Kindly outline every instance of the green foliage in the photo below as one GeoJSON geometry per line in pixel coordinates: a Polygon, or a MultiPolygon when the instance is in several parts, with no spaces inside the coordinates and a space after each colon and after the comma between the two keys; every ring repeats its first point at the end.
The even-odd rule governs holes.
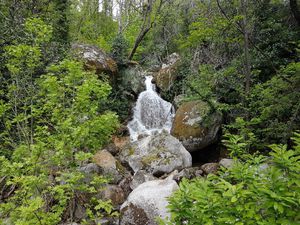
{"type": "Polygon", "coordinates": [[[70,26],[69,33],[70,37],[73,42],[81,42],[96,45],[107,52],[111,51],[112,41],[117,34],[118,28],[117,22],[110,16],[105,14],[104,12],[99,12],[99,2],[95,1],[71,1],[71,3],[68,18],[70,21],[70,26]]]}
{"type": "MultiPolygon", "coordinates": [[[[250,224],[298,224],[300,220],[298,212],[300,208],[299,196],[300,190],[299,176],[300,168],[299,163],[300,157],[299,146],[299,134],[295,136],[296,147],[292,150],[287,150],[285,145],[276,145],[270,146],[272,150],[270,154],[271,158],[260,156],[249,156],[247,160],[243,161],[236,160],[232,168],[221,171],[219,175],[210,175],[206,178],[200,178],[189,181],[185,179],[180,184],[180,189],[174,193],[170,200],[170,210],[172,214],[169,224],[250,224]]],[[[234,146],[236,143],[236,139],[231,139],[230,145],[234,146]]],[[[238,144],[238,148],[243,149],[247,144],[238,144]]]]}
{"type": "Polygon", "coordinates": [[[117,62],[117,63],[121,65],[126,64],[128,56],[128,49],[129,45],[125,38],[124,38],[122,34],[118,34],[114,39],[112,44],[111,51],[111,55],[117,62]]]}
{"type": "Polygon", "coordinates": [[[65,60],[58,65],[51,66],[48,70],[48,74],[42,76],[39,82],[41,87],[41,99],[35,110],[40,110],[39,114],[43,116],[41,123],[47,123],[56,130],[57,134],[53,135],[53,144],[56,143],[57,147],[65,152],[65,144],[67,139],[72,144],[72,148],[82,149],[84,147],[90,150],[95,150],[101,148],[110,137],[118,124],[116,114],[109,112],[103,112],[101,108],[104,104],[110,92],[111,88],[108,83],[99,80],[95,74],[84,72],[81,67],[80,63],[74,62],[69,60],[65,60]]]}
{"type": "Polygon", "coordinates": [[[259,122],[256,126],[253,127],[253,131],[263,142],[270,143],[275,143],[279,141],[282,143],[286,143],[292,135],[293,130],[299,129],[299,118],[298,116],[300,111],[299,99],[300,95],[298,90],[300,86],[300,63],[290,63],[279,71],[278,75],[265,83],[256,85],[252,93],[250,101],[251,116],[255,118],[256,117],[259,122]]]}
{"type": "Polygon", "coordinates": [[[118,119],[116,114],[105,110],[111,88],[107,82],[99,80],[95,74],[84,71],[81,63],[70,60],[66,60],[48,67],[46,74],[40,76],[40,69],[44,64],[43,59],[44,47],[51,39],[52,29],[40,19],[35,18],[25,21],[25,27],[27,37],[24,42],[6,47],[6,65],[9,77],[6,81],[7,92],[1,90],[0,108],[1,126],[0,165],[0,184],[1,190],[0,213],[0,224],[24,224],[28,225],[43,224],[57,224],[73,218],[74,209],[78,204],[86,209],[86,215],[81,222],[88,224],[104,214],[113,215],[111,203],[100,199],[96,200],[92,197],[102,189],[107,179],[96,174],[88,174],[78,169],[90,161],[93,152],[102,147],[110,138],[112,134],[118,126],[118,119]]]}

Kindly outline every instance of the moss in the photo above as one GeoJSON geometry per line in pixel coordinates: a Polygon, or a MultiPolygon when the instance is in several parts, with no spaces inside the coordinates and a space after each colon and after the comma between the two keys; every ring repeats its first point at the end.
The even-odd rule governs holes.
{"type": "Polygon", "coordinates": [[[128,151],[130,157],[131,156],[135,153],[135,151],[133,147],[130,147],[128,151]]]}
{"type": "Polygon", "coordinates": [[[123,175],[127,174],[126,173],[126,170],[119,161],[116,161],[116,168],[119,173],[123,175]]]}
{"type": "Polygon", "coordinates": [[[152,154],[142,157],[141,162],[144,166],[150,165],[152,161],[155,161],[159,159],[159,158],[158,154],[152,154]]]}

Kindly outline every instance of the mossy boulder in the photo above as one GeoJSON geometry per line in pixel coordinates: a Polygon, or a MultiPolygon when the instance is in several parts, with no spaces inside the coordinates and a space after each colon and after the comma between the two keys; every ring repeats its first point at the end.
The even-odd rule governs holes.
{"type": "Polygon", "coordinates": [[[178,140],[167,133],[163,133],[155,135],[148,136],[130,144],[125,147],[120,153],[119,157],[123,163],[127,164],[132,168],[134,172],[141,170],[143,170],[150,174],[159,175],[172,172],[177,169],[180,170],[187,167],[190,167],[192,163],[192,159],[190,154],[178,140]]]}
{"type": "Polygon", "coordinates": [[[166,61],[162,66],[158,72],[154,74],[154,81],[159,88],[163,91],[167,91],[170,90],[176,79],[176,74],[178,66],[180,62],[180,57],[177,53],[173,53],[167,57],[166,61]]]}
{"type": "Polygon", "coordinates": [[[110,75],[114,78],[117,75],[118,71],[117,63],[102,50],[99,48],[93,45],[81,44],[73,44],[71,49],[74,56],[78,59],[83,61],[85,69],[94,71],[98,74],[105,73],[110,75]]]}
{"type": "Polygon", "coordinates": [[[180,140],[186,149],[191,152],[203,149],[217,140],[217,135],[219,130],[221,126],[222,119],[222,115],[220,113],[216,112],[211,113],[211,109],[209,105],[202,101],[198,100],[196,101],[192,101],[181,104],[176,112],[171,131],[172,135],[180,140]]]}

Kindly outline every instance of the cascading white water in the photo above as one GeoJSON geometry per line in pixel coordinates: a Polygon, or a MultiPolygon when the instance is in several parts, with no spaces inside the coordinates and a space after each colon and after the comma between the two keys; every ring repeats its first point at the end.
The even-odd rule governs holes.
{"type": "Polygon", "coordinates": [[[136,141],[140,135],[150,135],[156,133],[162,132],[164,130],[170,132],[174,115],[174,110],[172,104],[162,99],[155,90],[155,86],[152,82],[153,76],[146,76],[145,84],[147,89],[139,95],[134,111],[133,120],[128,123],[128,128],[130,133],[131,141],[136,141]]]}

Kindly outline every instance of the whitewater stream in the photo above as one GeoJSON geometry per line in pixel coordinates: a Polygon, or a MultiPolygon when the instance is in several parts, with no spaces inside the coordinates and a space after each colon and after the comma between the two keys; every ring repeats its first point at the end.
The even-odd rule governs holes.
{"type": "Polygon", "coordinates": [[[156,91],[156,87],[152,82],[153,76],[146,76],[145,82],[146,90],[140,93],[136,105],[134,109],[133,120],[128,123],[128,127],[130,134],[131,141],[135,141],[138,140],[139,136],[150,135],[160,133],[164,130],[170,133],[173,117],[174,119],[174,109],[171,103],[164,100],[160,97],[156,91]]]}

